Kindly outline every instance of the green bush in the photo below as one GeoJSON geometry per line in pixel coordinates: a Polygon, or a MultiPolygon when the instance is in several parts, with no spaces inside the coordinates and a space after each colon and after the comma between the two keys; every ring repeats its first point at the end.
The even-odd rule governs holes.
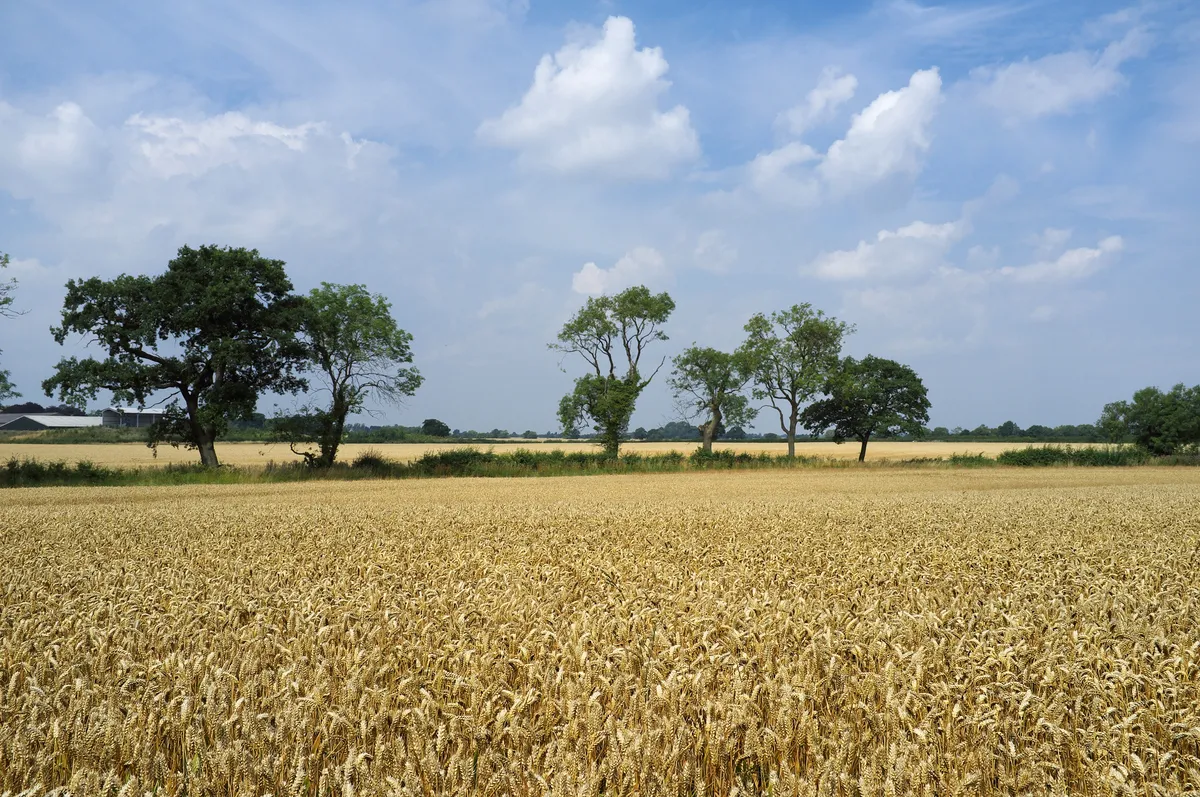
{"type": "Polygon", "coordinates": [[[1034,446],[1002,452],[996,459],[999,464],[1023,467],[1035,467],[1065,465],[1111,467],[1147,464],[1152,458],[1147,452],[1127,446],[1115,446],[1099,448],[1086,447],[1080,448],[1068,446],[1047,445],[1034,446]]]}

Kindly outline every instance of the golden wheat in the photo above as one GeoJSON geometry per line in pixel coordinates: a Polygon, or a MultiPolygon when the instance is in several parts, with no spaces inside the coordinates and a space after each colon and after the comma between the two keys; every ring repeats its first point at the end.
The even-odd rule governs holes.
{"type": "Polygon", "coordinates": [[[1200,472],[1148,468],[1119,471],[830,471],[676,474],[659,476],[7,491],[0,498],[0,790],[92,794],[834,795],[1183,794],[1200,786],[1200,472]]]}
{"type": "MultiPolygon", "coordinates": [[[[74,463],[84,459],[97,465],[127,468],[198,462],[198,455],[193,451],[162,446],[157,453],[140,443],[37,444],[0,442],[0,464],[12,458],[74,463]]],[[[467,447],[505,452],[523,448],[537,451],[552,450],[598,452],[599,448],[592,443],[548,440],[461,444],[448,443],[346,444],[339,449],[339,461],[349,462],[364,451],[374,451],[394,461],[409,462],[431,452],[467,447]]],[[[1025,447],[1028,443],[1000,443],[900,442],[872,442],[867,452],[869,461],[898,460],[928,457],[948,457],[954,454],[983,454],[993,457],[1006,450],[1025,447]]],[[[294,455],[285,443],[248,442],[218,444],[217,451],[222,463],[242,467],[264,466],[270,462],[300,462],[302,457],[294,455]]],[[[797,454],[807,456],[855,459],[860,451],[857,444],[838,445],[830,442],[797,443],[797,454]]],[[[626,443],[621,450],[630,453],[651,454],[675,451],[687,454],[697,449],[699,443],[626,443]]],[[[786,443],[740,443],[718,442],[714,448],[738,452],[782,454],[786,452],[786,443]]]]}

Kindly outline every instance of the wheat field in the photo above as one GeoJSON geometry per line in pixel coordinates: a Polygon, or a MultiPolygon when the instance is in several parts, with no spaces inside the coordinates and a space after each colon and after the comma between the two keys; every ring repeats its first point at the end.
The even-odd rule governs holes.
{"type": "Polygon", "coordinates": [[[851,795],[1182,795],[1200,790],[1200,475],[1193,468],[1010,470],[810,470],[501,480],[456,480],[142,488],[65,488],[4,491],[0,500],[0,793],[220,795],[851,795]]]}
{"type": "MultiPolygon", "coordinates": [[[[84,459],[98,465],[127,468],[139,468],[178,463],[199,463],[197,452],[161,446],[156,454],[142,443],[55,444],[0,443],[0,464],[13,457],[73,463],[84,459]]],[[[339,449],[339,461],[352,461],[355,456],[370,449],[398,462],[410,462],[429,452],[465,447],[494,450],[500,452],[524,448],[533,450],[600,451],[596,444],[547,440],[498,442],[493,444],[434,444],[412,443],[384,444],[346,444],[339,449]]],[[[953,454],[985,454],[992,457],[1005,450],[1025,447],[1028,443],[1003,443],[895,442],[872,442],[868,449],[868,461],[913,459],[927,457],[948,457],[953,454]]],[[[299,462],[301,458],[293,454],[285,443],[220,443],[216,449],[222,463],[242,467],[261,467],[270,462],[299,462]]],[[[859,447],[854,443],[806,442],[797,444],[797,454],[805,456],[857,459],[859,447]]],[[[646,454],[674,451],[689,453],[698,448],[698,443],[625,443],[621,451],[646,454]]],[[[714,448],[739,452],[785,454],[787,443],[716,443],[714,448]]]]}

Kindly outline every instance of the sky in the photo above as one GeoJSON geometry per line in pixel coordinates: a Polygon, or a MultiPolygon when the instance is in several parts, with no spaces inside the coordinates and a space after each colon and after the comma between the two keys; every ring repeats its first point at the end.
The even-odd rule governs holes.
{"type": "MultiPolygon", "coordinates": [[[[442,0],[124,2],[10,0],[0,5],[0,251],[10,253],[21,318],[0,321],[0,364],[30,401],[60,357],[93,353],[83,338],[56,345],[51,335],[69,278],[160,273],[181,245],[241,245],[284,260],[298,291],[327,282],[362,284],[389,299],[427,381],[403,406],[373,406],[360,422],[417,424],[432,416],[464,429],[553,430],[558,402],[584,366],[546,348],[587,297],[639,284],[669,292],[678,305],[654,354],[669,359],[691,344],[735,348],[749,317],[806,302],[857,327],[844,352],[889,357],[914,367],[929,389],[932,426],[1087,423],[1141,386],[1200,382],[1200,10],[1186,2],[850,2],[442,0]]],[[[656,426],[681,416],[664,378],[670,361],[639,402],[633,426],[656,426]]],[[[260,410],[291,409],[304,398],[272,397],[260,410]]],[[[761,415],[755,428],[777,432],[772,416],[761,415]]]]}

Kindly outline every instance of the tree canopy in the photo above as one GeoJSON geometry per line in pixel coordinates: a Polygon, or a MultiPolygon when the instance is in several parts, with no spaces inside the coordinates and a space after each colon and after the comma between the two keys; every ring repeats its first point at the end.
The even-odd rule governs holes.
{"type": "Polygon", "coordinates": [[[713,440],[726,425],[740,426],[748,423],[756,416],[756,410],[750,406],[749,398],[741,392],[752,377],[752,370],[748,355],[743,351],[727,353],[708,347],[699,347],[694,345],[673,359],[674,370],[668,383],[686,418],[703,417],[704,421],[700,425],[703,451],[711,452],[713,440]]]}
{"type": "Polygon", "coordinates": [[[844,337],[854,331],[854,327],[827,316],[806,302],[767,316],[756,313],[744,327],[749,336],[739,350],[749,364],[754,383],[753,396],[756,400],[765,401],[778,413],[781,431],[787,436],[789,456],[795,456],[795,441],[801,408],[821,392],[830,375],[837,366],[844,337]]]}
{"type": "MultiPolygon", "coordinates": [[[[0,279],[0,318],[12,318],[19,314],[13,308],[16,283],[15,279],[0,279]]],[[[10,372],[6,370],[0,370],[0,401],[20,396],[10,380],[10,372]]],[[[9,265],[10,259],[8,254],[0,253],[0,269],[6,269],[9,265]]],[[[0,354],[4,353],[0,349],[0,354]]]]}
{"type": "Polygon", "coordinates": [[[437,419],[432,418],[424,420],[421,426],[421,433],[429,436],[440,437],[449,437],[452,431],[450,427],[445,423],[437,419]]]}
{"type": "Polygon", "coordinates": [[[1171,455],[1200,448],[1200,385],[1189,388],[1182,383],[1165,392],[1156,387],[1148,387],[1136,392],[1130,401],[1118,401],[1106,405],[1098,424],[1113,443],[1131,440],[1138,446],[1155,455],[1171,455]]]}
{"type": "Polygon", "coordinates": [[[864,461],[868,442],[872,436],[904,434],[919,436],[923,434],[930,407],[925,386],[915,372],[909,367],[888,359],[868,356],[860,360],[846,358],[824,387],[828,397],[810,404],[802,413],[801,422],[816,435],[832,429],[834,442],[842,443],[849,438],[861,442],[859,461],[864,461]]]}
{"type": "Polygon", "coordinates": [[[151,427],[151,446],[163,442],[197,449],[205,466],[219,465],[213,443],[233,419],[250,417],[262,392],[298,392],[308,386],[298,372],[308,354],[296,336],[303,319],[303,300],[294,294],[282,261],[264,258],[255,249],[183,246],[159,277],[121,275],[112,279],[69,280],[60,325],[51,330],[61,345],[71,333],[89,336],[108,354],[102,359],[69,357],[57,363],[54,375],[42,383],[46,394],[73,403],[96,398],[100,389],[111,390],[115,401],[145,403],[158,392],[169,391],[166,417],[151,427]]]}
{"type": "Polygon", "coordinates": [[[323,283],[309,293],[304,304],[300,331],[306,358],[305,369],[322,385],[318,392],[328,394],[330,404],[323,408],[306,407],[302,412],[277,422],[277,433],[288,441],[293,451],[302,455],[311,466],[332,467],[344,433],[347,415],[363,410],[369,397],[396,404],[414,393],[423,381],[417,369],[404,366],[413,361],[411,346],[412,336],[398,326],[391,313],[391,305],[384,296],[371,294],[364,285],[339,285],[323,283]]]}
{"type": "Polygon", "coordinates": [[[551,349],[582,358],[590,372],[576,379],[574,390],[561,400],[558,415],[565,435],[576,429],[581,421],[588,421],[593,425],[606,452],[613,457],[617,455],[639,396],[665,362],[665,356],[647,377],[643,378],[641,368],[642,359],[649,344],[669,339],[661,328],[676,306],[668,293],[652,294],[645,286],[634,286],[616,295],[589,298],[584,307],[564,325],[551,349]]]}

